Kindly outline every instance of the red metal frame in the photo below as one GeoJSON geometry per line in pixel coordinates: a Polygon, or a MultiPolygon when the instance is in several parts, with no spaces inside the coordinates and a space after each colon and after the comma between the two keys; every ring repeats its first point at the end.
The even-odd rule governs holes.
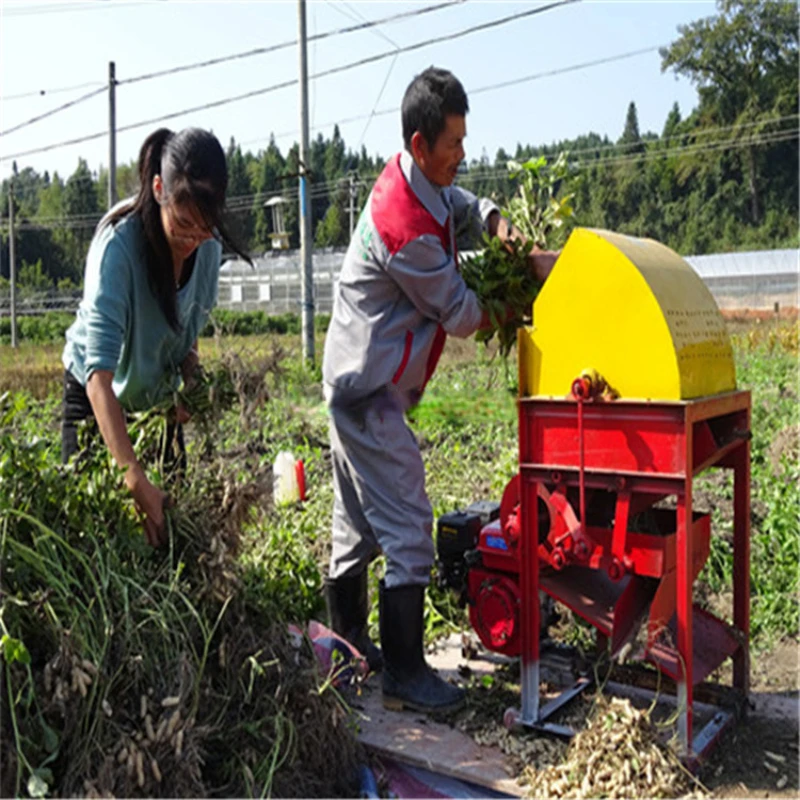
{"type": "Polygon", "coordinates": [[[749,642],[750,393],[738,391],[691,401],[676,402],[585,399],[523,398],[519,401],[520,494],[519,535],[521,614],[522,702],[520,721],[527,724],[538,721],[539,597],[540,587],[581,613],[589,605],[580,593],[588,588],[569,570],[580,569],[584,581],[594,570],[598,593],[607,592],[624,629],[593,618],[601,636],[611,636],[618,646],[630,632],[625,629],[642,604],[671,617],[669,632],[675,643],[670,647],[651,629],[646,656],[678,682],[679,732],[686,756],[701,755],[693,752],[693,688],[726,657],[733,655],[733,685],[746,695],[749,689],[749,642]],[[730,468],[734,473],[734,587],[733,628],[692,606],[692,584],[708,554],[709,518],[692,514],[693,478],[709,467],[730,468]],[[537,502],[546,485],[565,498],[566,487],[580,487],[581,519],[565,539],[569,547],[558,555],[557,563],[539,541],[537,502]],[[657,542],[647,535],[628,531],[628,518],[667,496],[676,496],[675,532],[657,542]],[[612,532],[594,529],[585,523],[585,490],[605,489],[616,494],[615,521],[612,532]],[[660,576],[662,584],[654,597],[642,595],[639,584],[647,576],[660,576]],[[565,573],[549,573],[540,583],[540,560],[565,573]],[[693,638],[696,626],[702,628],[702,637],[693,638]]]}

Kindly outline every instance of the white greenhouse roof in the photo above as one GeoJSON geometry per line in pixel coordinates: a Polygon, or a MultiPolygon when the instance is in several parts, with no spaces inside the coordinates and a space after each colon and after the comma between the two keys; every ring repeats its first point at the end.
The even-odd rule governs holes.
{"type": "MultiPolygon", "coordinates": [[[[703,279],[713,278],[779,275],[791,276],[800,274],[800,249],[784,249],[691,256],[684,257],[703,279]]],[[[255,271],[245,262],[237,258],[226,261],[221,268],[221,273],[229,275],[249,275],[272,271],[282,272],[300,269],[300,252],[296,250],[273,251],[259,257],[254,257],[255,271]]],[[[314,249],[312,258],[315,270],[340,269],[347,248],[314,249]]]]}
{"type": "Polygon", "coordinates": [[[795,249],[727,253],[695,256],[685,256],[684,258],[702,278],[731,277],[740,277],[762,275],[797,275],[800,270],[800,250],[795,249]]]}
{"type": "MultiPolygon", "coordinates": [[[[300,250],[287,250],[285,251],[273,251],[263,256],[253,256],[254,269],[242,259],[234,258],[225,261],[219,271],[224,275],[251,275],[255,273],[268,273],[273,269],[280,273],[287,271],[300,270],[300,250]]],[[[341,266],[346,252],[346,248],[325,248],[313,250],[312,261],[315,270],[328,270],[332,268],[337,271],[341,266]]]]}

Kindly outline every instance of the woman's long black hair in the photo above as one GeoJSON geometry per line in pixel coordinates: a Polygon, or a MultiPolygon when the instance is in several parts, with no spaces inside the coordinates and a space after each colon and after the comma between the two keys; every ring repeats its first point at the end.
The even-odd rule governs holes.
{"type": "Polygon", "coordinates": [[[139,157],[139,191],[134,200],[115,209],[104,218],[103,225],[113,225],[131,214],[138,215],[141,219],[145,236],[145,258],[148,282],[170,326],[177,331],[180,327],[176,304],[176,290],[171,252],[162,226],[160,206],[153,193],[153,177],[160,174],[163,183],[165,196],[177,204],[192,203],[207,226],[224,245],[252,265],[251,259],[228,234],[223,218],[228,177],[225,155],[219,142],[212,133],[196,128],[188,128],[176,133],[163,127],[151,134],[142,145],[139,157]]]}

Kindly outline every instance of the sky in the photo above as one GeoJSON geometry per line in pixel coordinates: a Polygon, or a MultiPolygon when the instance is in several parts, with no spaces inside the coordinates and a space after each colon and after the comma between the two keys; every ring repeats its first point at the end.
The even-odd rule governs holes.
{"type": "MultiPolygon", "coordinates": [[[[658,50],[560,74],[541,74],[670,43],[679,37],[678,26],[715,14],[715,2],[640,0],[580,0],[462,37],[396,55],[393,50],[549,4],[542,1],[468,0],[447,8],[308,44],[308,75],[384,53],[392,54],[373,63],[310,81],[309,106],[312,135],[330,136],[337,121],[347,146],[387,157],[402,147],[399,104],[412,77],[432,64],[452,70],[469,94],[466,158],[494,157],[500,146],[512,153],[518,143],[540,145],[594,131],[615,140],[621,135],[629,102],[636,102],[640,130],[661,133],[668,112],[676,101],[684,117],[697,105],[697,89],[687,80],[662,70],[658,50]],[[528,76],[541,76],[503,89],[477,90],[528,76]]],[[[4,131],[108,84],[108,63],[114,60],[117,81],[297,39],[298,15],[297,0],[81,0],[0,0],[0,178],[9,177],[14,154],[18,167],[69,176],[83,157],[93,172],[108,164],[108,136],[25,156],[21,152],[108,130],[108,91],[13,132],[4,131]]],[[[294,45],[277,51],[116,87],[116,126],[130,125],[298,78],[298,51],[294,45]]],[[[142,141],[155,128],[197,126],[213,130],[225,147],[232,137],[253,154],[266,147],[272,133],[283,154],[299,136],[299,91],[296,85],[117,134],[117,163],[135,161],[142,141]]],[[[442,0],[407,2],[396,0],[306,0],[308,36],[437,4],[442,0]]]]}

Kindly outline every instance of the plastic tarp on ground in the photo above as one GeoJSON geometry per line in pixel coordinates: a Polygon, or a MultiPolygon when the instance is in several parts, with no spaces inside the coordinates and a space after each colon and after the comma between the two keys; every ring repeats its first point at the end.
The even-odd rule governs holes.
{"type": "Polygon", "coordinates": [[[385,759],[381,759],[376,770],[394,798],[455,798],[469,800],[480,798],[506,798],[511,796],[487,788],[474,785],[420,768],[385,759]]]}
{"type": "MultiPolygon", "coordinates": [[[[360,770],[360,798],[379,798],[378,783],[387,788],[391,796],[404,799],[419,798],[457,798],[467,800],[482,798],[506,798],[508,795],[421,768],[383,757],[374,759],[372,765],[363,764],[360,770]]],[[[292,624],[289,628],[291,635],[300,639],[306,634],[310,640],[323,671],[329,672],[341,664],[339,677],[346,682],[353,674],[346,665],[351,662],[355,664],[354,672],[362,676],[366,674],[366,664],[362,656],[354,647],[320,623],[312,620],[305,631],[292,624]],[[339,656],[334,655],[338,650],[339,656]]]]}

